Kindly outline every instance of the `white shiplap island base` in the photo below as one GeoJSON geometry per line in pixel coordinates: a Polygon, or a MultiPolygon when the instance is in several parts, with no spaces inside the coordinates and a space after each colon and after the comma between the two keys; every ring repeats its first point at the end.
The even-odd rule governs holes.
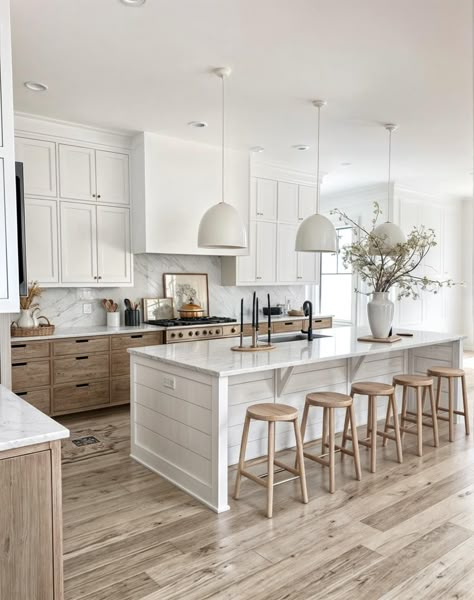
{"type": "MultiPolygon", "coordinates": [[[[369,332],[349,327],[341,327],[323,331],[331,337],[317,339],[312,342],[300,341],[280,343],[271,352],[239,353],[230,351],[236,340],[225,339],[131,349],[131,454],[133,458],[172,482],[217,512],[228,510],[228,466],[237,463],[243,424],[247,406],[260,402],[279,402],[292,405],[302,411],[306,394],[311,391],[326,390],[348,393],[352,381],[370,380],[390,383],[393,375],[399,373],[425,373],[427,368],[436,365],[462,367],[462,335],[418,331],[394,344],[366,343],[358,342],[356,338],[369,332]]],[[[246,458],[265,455],[267,448],[267,430],[264,422],[253,422],[250,429],[246,458]]],[[[281,450],[295,445],[289,424],[281,423],[276,428],[276,449],[281,450]]],[[[308,423],[306,440],[320,438],[322,411],[313,411],[313,420],[308,423]]],[[[356,415],[359,424],[366,424],[367,401],[355,399],[356,415]]],[[[386,405],[381,399],[378,418],[384,418],[386,405]]],[[[336,423],[336,431],[342,431],[343,415],[336,423]]]]}

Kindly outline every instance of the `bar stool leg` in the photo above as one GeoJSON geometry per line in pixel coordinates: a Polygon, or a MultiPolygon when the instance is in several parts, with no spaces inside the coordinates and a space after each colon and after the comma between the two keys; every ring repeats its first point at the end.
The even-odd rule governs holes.
{"type": "Polygon", "coordinates": [[[329,485],[329,489],[330,493],[335,493],[335,439],[334,416],[334,408],[328,408],[329,416],[329,479],[330,477],[329,485]]]}
{"type": "Polygon", "coordinates": [[[330,409],[324,408],[323,409],[323,427],[322,431],[321,448],[321,454],[325,454],[326,452],[327,441],[328,427],[328,410],[330,409]]]}
{"type": "Polygon", "coordinates": [[[423,451],[422,446],[423,448],[423,440],[422,421],[422,417],[423,403],[422,399],[421,388],[417,386],[416,390],[417,402],[417,414],[416,418],[417,436],[417,444],[418,456],[422,456],[423,451]]]}
{"type": "Polygon", "coordinates": [[[439,445],[438,425],[436,408],[432,386],[429,386],[429,392],[432,415],[433,435],[434,443],[434,447],[438,447],[439,445]]]}
{"type": "Polygon", "coordinates": [[[438,412],[439,407],[440,403],[441,385],[441,377],[437,377],[437,384],[436,403],[436,411],[438,412]]]}
{"type": "MultiPolygon", "coordinates": [[[[371,435],[371,426],[372,416],[371,418],[372,412],[372,398],[370,395],[368,398],[368,405],[367,420],[367,424],[366,439],[369,439],[371,435]]],[[[367,446],[366,449],[368,449],[367,446]]]]}
{"type": "MultiPolygon", "coordinates": [[[[406,427],[406,420],[405,420],[407,409],[407,398],[408,390],[407,386],[403,386],[402,401],[401,422],[401,426],[402,428],[406,427]]],[[[401,436],[402,441],[403,441],[405,433],[406,432],[402,431],[401,436]]]]}
{"type": "Polygon", "coordinates": [[[452,377],[448,377],[449,391],[448,397],[449,403],[449,440],[451,443],[454,439],[454,381],[452,377]]]}
{"type": "MultiPolygon", "coordinates": [[[[346,448],[347,440],[347,436],[349,425],[349,412],[350,411],[346,410],[344,425],[342,439],[341,446],[342,448],[346,448]]],[[[341,462],[345,453],[341,452],[341,462]]],[[[353,394],[351,394],[351,398],[353,399],[353,394]]],[[[351,426],[351,433],[352,431],[352,424],[351,426]]]]}
{"type": "Polygon", "coordinates": [[[268,466],[267,489],[267,517],[272,519],[273,509],[273,494],[274,472],[274,464],[275,442],[275,422],[268,422],[268,466]]]}
{"type": "Polygon", "coordinates": [[[466,435],[470,435],[470,423],[469,419],[468,398],[466,384],[465,375],[461,375],[462,389],[463,403],[464,409],[465,429],[466,435]]]}
{"type": "Polygon", "coordinates": [[[346,409],[346,420],[349,415],[352,441],[352,446],[355,470],[357,480],[361,481],[361,469],[359,449],[357,429],[355,418],[355,412],[353,404],[346,409]]]}
{"type": "MultiPolygon", "coordinates": [[[[395,394],[392,394],[388,400],[389,404],[392,408],[393,422],[394,432],[396,440],[397,459],[399,463],[403,463],[403,456],[401,438],[399,426],[398,415],[398,409],[395,394]]],[[[388,441],[386,437],[384,440],[384,444],[388,441]]]]}
{"type": "Polygon", "coordinates": [[[298,426],[297,420],[293,420],[296,442],[296,446],[298,461],[298,469],[300,478],[301,494],[302,492],[303,503],[308,503],[308,496],[305,475],[305,469],[303,451],[303,445],[302,438],[300,430],[298,426]]]}
{"type": "Polygon", "coordinates": [[[245,419],[242,438],[241,443],[239,459],[238,467],[237,471],[234,492],[233,498],[237,500],[240,496],[241,472],[245,467],[245,455],[248,438],[250,420],[249,416],[246,416],[245,419]]]}
{"type": "MultiPolygon", "coordinates": [[[[391,407],[390,396],[388,399],[386,417],[385,422],[384,433],[388,433],[389,429],[390,419],[390,413],[391,407]]],[[[388,443],[388,439],[387,437],[383,437],[383,442],[381,446],[386,447],[388,443]]]]}
{"type": "MultiPolygon", "coordinates": [[[[302,420],[301,425],[301,436],[302,444],[304,444],[304,439],[306,430],[309,411],[310,406],[306,401],[305,403],[302,420]]],[[[299,469],[299,454],[297,451],[295,461],[295,469],[299,469]]]]}
{"type": "Polygon", "coordinates": [[[376,472],[376,456],[377,434],[377,398],[374,396],[370,397],[371,411],[370,419],[371,425],[371,443],[370,454],[371,472],[374,473],[376,472]]]}

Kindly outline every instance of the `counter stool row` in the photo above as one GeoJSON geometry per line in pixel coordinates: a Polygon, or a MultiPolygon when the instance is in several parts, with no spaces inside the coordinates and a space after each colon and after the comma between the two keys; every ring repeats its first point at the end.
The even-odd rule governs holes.
{"type": "Polygon", "coordinates": [[[376,473],[376,453],[378,436],[382,437],[384,448],[390,439],[395,442],[398,463],[403,463],[402,441],[406,433],[417,435],[417,454],[422,457],[423,447],[423,426],[430,427],[433,433],[433,445],[438,448],[438,419],[449,421],[449,440],[453,441],[454,414],[464,416],[466,436],[470,433],[469,425],[467,393],[464,370],[438,366],[428,369],[427,375],[398,375],[393,378],[392,385],[375,382],[358,382],[352,384],[350,395],[333,392],[315,392],[307,395],[300,429],[298,425],[298,411],[293,407],[282,404],[269,403],[253,405],[247,409],[244,425],[234,493],[234,498],[238,499],[240,495],[241,476],[246,477],[267,488],[267,517],[271,518],[273,513],[273,486],[299,478],[303,504],[308,502],[305,476],[304,457],[329,468],[329,492],[335,493],[335,454],[348,455],[353,459],[356,480],[361,480],[359,444],[370,450],[370,472],[376,473]],[[275,459],[275,426],[276,422],[289,422],[293,424],[296,446],[296,459],[293,467],[275,459]],[[251,419],[268,422],[268,455],[246,462],[245,455],[251,419]],[[368,397],[367,433],[365,439],[358,438],[353,399],[357,395],[368,397]],[[311,408],[323,408],[322,435],[321,440],[304,441],[311,408]],[[335,444],[335,409],[345,409],[345,418],[341,445],[335,444]],[[387,409],[384,429],[379,431],[377,423],[377,401],[379,397],[387,398],[387,409]],[[461,379],[463,402],[463,411],[454,410],[454,381],[457,377],[461,379]],[[267,461],[267,473],[259,476],[249,472],[246,467],[267,461]],[[448,408],[440,406],[442,379],[448,379],[448,408]],[[294,476],[274,483],[274,465],[294,476]],[[408,411],[408,393],[411,388],[416,396],[416,411],[408,411]],[[399,422],[396,395],[396,386],[402,386],[402,408],[399,422]],[[307,451],[308,447],[321,443],[321,454],[315,454],[307,451]],[[437,378],[436,401],[433,392],[433,377],[437,378]],[[425,412],[424,406],[428,396],[431,412],[425,412]],[[352,448],[346,447],[349,440],[352,448]],[[440,411],[449,415],[439,415],[440,411]]]}

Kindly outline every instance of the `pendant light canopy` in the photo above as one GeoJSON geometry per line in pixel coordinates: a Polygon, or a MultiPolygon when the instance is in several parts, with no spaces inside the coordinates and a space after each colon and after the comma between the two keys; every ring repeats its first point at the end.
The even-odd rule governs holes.
{"type": "Polygon", "coordinates": [[[231,74],[231,69],[226,67],[222,67],[215,70],[215,74],[222,80],[222,135],[221,192],[221,201],[210,208],[205,212],[200,222],[198,234],[198,245],[200,248],[231,249],[239,249],[247,247],[247,236],[245,227],[237,210],[231,205],[225,202],[225,91],[224,80],[231,74]]]}
{"type": "Polygon", "coordinates": [[[337,234],[334,226],[329,219],[318,213],[320,206],[320,109],[327,103],[322,100],[316,100],[312,103],[318,110],[317,150],[317,192],[316,213],[306,218],[301,224],[298,229],[296,239],[295,250],[301,252],[329,252],[333,253],[337,251],[337,234]]]}
{"type": "MultiPolygon", "coordinates": [[[[373,230],[373,234],[381,240],[381,247],[378,253],[382,252],[385,254],[389,254],[395,251],[397,244],[402,244],[406,242],[406,236],[398,225],[397,225],[388,221],[379,225],[373,230]]],[[[389,132],[388,174],[388,186],[387,193],[388,209],[389,211],[392,204],[391,181],[391,144],[392,132],[397,129],[397,125],[389,123],[384,125],[385,129],[389,132]]]]}

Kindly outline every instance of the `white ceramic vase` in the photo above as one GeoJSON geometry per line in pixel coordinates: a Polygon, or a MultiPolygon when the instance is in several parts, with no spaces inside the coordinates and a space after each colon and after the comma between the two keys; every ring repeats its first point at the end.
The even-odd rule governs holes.
{"type": "Polygon", "coordinates": [[[389,298],[389,292],[373,292],[372,298],[368,303],[367,307],[369,324],[373,337],[378,338],[388,338],[392,324],[394,312],[394,303],[389,298]]]}
{"type": "Polygon", "coordinates": [[[32,313],[30,309],[21,309],[20,312],[20,316],[16,323],[18,327],[31,328],[35,326],[35,322],[33,318],[32,313]]]}

